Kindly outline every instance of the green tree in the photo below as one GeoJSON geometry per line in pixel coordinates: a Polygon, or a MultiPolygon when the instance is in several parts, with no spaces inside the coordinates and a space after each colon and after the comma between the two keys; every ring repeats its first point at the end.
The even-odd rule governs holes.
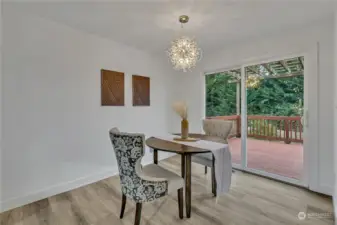
{"type": "Polygon", "coordinates": [[[210,116],[231,115],[236,114],[236,83],[230,83],[231,76],[220,74],[215,74],[206,76],[206,116],[210,116]]]}
{"type": "MultiPolygon", "coordinates": [[[[247,88],[247,115],[264,115],[287,116],[291,116],[302,115],[304,84],[304,76],[295,76],[295,77],[264,79],[260,80],[260,84],[254,88],[247,88]]],[[[232,115],[236,115],[236,83],[231,82],[232,78],[229,74],[218,73],[217,74],[207,75],[206,78],[206,115],[209,116],[232,115]]]]}

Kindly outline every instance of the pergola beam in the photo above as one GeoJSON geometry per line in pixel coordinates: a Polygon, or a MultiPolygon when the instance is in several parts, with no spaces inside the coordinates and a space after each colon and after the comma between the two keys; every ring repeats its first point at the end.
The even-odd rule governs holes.
{"type": "Polygon", "coordinates": [[[240,69],[232,69],[234,70],[229,70],[231,71],[239,74],[240,73],[240,69]]]}
{"type": "MultiPolygon", "coordinates": [[[[255,74],[259,76],[259,77],[263,79],[278,78],[294,77],[296,76],[303,75],[304,63],[303,57],[297,57],[292,59],[276,61],[271,63],[262,63],[256,66],[258,67],[256,69],[255,66],[245,66],[246,74],[255,74]],[[291,70],[292,67],[295,67],[299,69],[295,71],[296,70],[291,70]],[[263,68],[262,72],[259,70],[263,68]],[[286,72],[283,72],[285,68],[286,72]]],[[[232,69],[230,70],[226,70],[228,71],[223,73],[231,76],[231,79],[227,82],[230,83],[238,83],[241,79],[241,69],[232,69]]]]}
{"type": "Polygon", "coordinates": [[[300,63],[301,68],[303,71],[304,67],[304,62],[302,61],[302,57],[299,57],[298,59],[300,63]]]}
{"type": "Polygon", "coordinates": [[[280,60],[282,61],[279,61],[284,68],[285,69],[287,70],[287,73],[290,73],[290,71],[289,67],[288,67],[286,62],[284,60],[280,60]]]}
{"type": "Polygon", "coordinates": [[[259,72],[252,68],[248,66],[247,69],[256,74],[259,75],[259,72]]]}
{"type": "Polygon", "coordinates": [[[241,78],[240,75],[240,70],[229,70],[230,73],[235,74],[235,77],[233,76],[232,75],[233,79],[228,81],[228,83],[240,83],[241,78]]]}
{"type": "Polygon", "coordinates": [[[240,79],[239,72],[238,74],[237,70],[229,70],[230,73],[234,75],[232,77],[237,79],[238,81],[240,79]]]}
{"type": "Polygon", "coordinates": [[[272,75],[274,75],[274,73],[268,64],[262,64],[263,67],[272,75]]]}
{"type": "MultiPolygon", "coordinates": [[[[265,79],[270,79],[285,78],[299,76],[303,75],[303,71],[298,71],[300,72],[295,72],[287,74],[288,73],[284,74],[276,74],[273,76],[267,76],[261,78],[265,79]]],[[[235,83],[240,82],[239,80],[237,81],[232,81],[228,83],[235,83]]]]}
{"type": "Polygon", "coordinates": [[[301,72],[297,72],[286,74],[279,74],[273,77],[266,77],[267,79],[270,78],[283,78],[292,77],[299,76],[303,75],[303,71],[299,71],[301,72]]]}

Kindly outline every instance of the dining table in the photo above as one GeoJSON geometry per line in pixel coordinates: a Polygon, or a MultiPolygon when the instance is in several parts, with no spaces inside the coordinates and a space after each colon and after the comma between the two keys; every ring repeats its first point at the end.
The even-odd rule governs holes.
{"type": "MultiPolygon", "coordinates": [[[[191,177],[192,170],[191,172],[192,156],[194,154],[212,152],[206,149],[195,147],[189,146],[188,142],[180,141],[179,142],[175,141],[171,141],[165,140],[155,137],[151,137],[146,140],[146,145],[153,149],[153,163],[158,165],[158,151],[162,151],[166,152],[175,153],[181,155],[181,175],[185,182],[185,194],[186,214],[187,218],[191,218],[191,188],[192,190],[191,183],[191,177]]],[[[194,134],[189,134],[189,137],[197,139],[227,144],[226,140],[220,137],[210,136],[203,134],[192,133],[194,134]]]]}

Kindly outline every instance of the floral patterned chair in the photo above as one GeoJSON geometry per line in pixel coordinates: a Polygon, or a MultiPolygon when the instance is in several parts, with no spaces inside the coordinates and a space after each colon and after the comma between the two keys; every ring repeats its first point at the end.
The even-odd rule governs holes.
{"type": "Polygon", "coordinates": [[[139,225],[141,216],[142,203],[153,201],[166,195],[173,190],[178,192],[178,199],[179,217],[183,219],[183,192],[184,180],[180,176],[161,167],[155,164],[151,164],[143,167],[141,165],[141,160],[144,154],[145,144],[145,136],[141,134],[121,133],[117,128],[114,128],[109,131],[111,141],[114,148],[115,154],[117,160],[119,171],[120,180],[122,192],[122,202],[120,218],[123,218],[127,198],[132,199],[136,204],[135,225],[139,225]]]}
{"type": "MultiPolygon", "coordinates": [[[[227,140],[228,136],[229,136],[233,126],[233,122],[231,121],[212,119],[207,119],[203,120],[203,128],[206,135],[213,136],[221,137],[226,140],[227,140]]],[[[214,167],[215,161],[214,157],[212,153],[200,153],[192,156],[192,161],[194,162],[205,166],[205,175],[207,172],[207,167],[211,167],[212,173],[212,192],[215,196],[217,195],[216,190],[215,170],[214,167]]]]}

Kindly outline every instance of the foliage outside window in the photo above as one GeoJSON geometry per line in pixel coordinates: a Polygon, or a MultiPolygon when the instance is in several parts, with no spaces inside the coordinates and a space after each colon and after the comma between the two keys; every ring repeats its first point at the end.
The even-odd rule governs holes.
{"type": "MultiPolygon", "coordinates": [[[[259,85],[256,87],[251,87],[247,88],[247,115],[260,115],[283,116],[302,116],[303,106],[304,78],[303,76],[295,76],[293,77],[266,79],[261,79],[259,85]]],[[[206,75],[206,116],[209,117],[215,116],[236,115],[236,95],[237,83],[233,82],[232,76],[226,73],[217,73],[210,75],[206,75]]]]}
{"type": "Polygon", "coordinates": [[[215,116],[232,115],[236,115],[236,87],[237,89],[236,83],[232,83],[228,82],[233,78],[230,75],[221,73],[209,75],[206,76],[206,116],[209,117],[215,116]]]}

